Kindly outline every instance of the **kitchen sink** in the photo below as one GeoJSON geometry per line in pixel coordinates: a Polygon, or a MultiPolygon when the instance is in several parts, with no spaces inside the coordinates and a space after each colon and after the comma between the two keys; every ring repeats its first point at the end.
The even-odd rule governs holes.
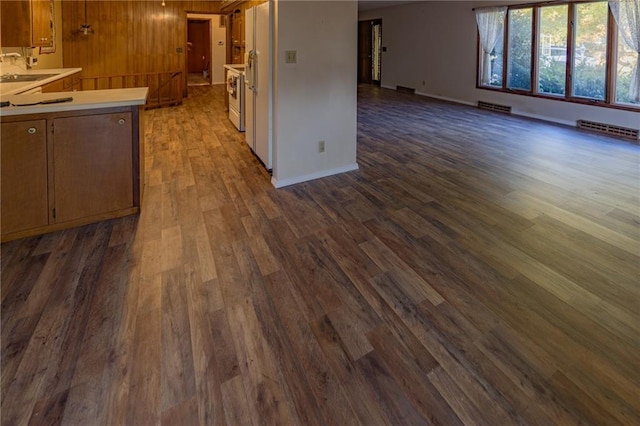
{"type": "Polygon", "coordinates": [[[0,77],[0,83],[9,83],[26,82],[30,82],[37,81],[51,77],[57,74],[6,74],[1,76],[0,77]]]}

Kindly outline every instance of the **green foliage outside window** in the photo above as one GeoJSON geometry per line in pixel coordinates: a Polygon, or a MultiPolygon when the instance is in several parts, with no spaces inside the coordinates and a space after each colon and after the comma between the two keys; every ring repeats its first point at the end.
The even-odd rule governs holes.
{"type": "MultiPolygon", "coordinates": [[[[541,6],[537,31],[538,53],[536,60],[538,79],[535,83],[537,93],[566,96],[566,73],[567,61],[574,60],[571,64],[572,82],[572,96],[598,100],[605,100],[607,83],[606,76],[608,16],[608,4],[605,0],[585,3],[576,3],[574,7],[576,15],[573,20],[575,24],[574,45],[572,55],[567,52],[567,37],[569,17],[569,5],[541,6]]],[[[509,35],[505,49],[508,54],[506,64],[503,64],[501,40],[496,47],[492,60],[492,77],[490,85],[499,87],[503,85],[501,72],[502,66],[507,65],[507,75],[506,88],[531,91],[533,30],[532,25],[533,8],[509,9],[507,21],[509,35]]],[[[627,46],[622,37],[618,37],[615,71],[615,101],[619,103],[638,104],[632,100],[629,94],[633,68],[637,61],[638,54],[627,46]]]]}

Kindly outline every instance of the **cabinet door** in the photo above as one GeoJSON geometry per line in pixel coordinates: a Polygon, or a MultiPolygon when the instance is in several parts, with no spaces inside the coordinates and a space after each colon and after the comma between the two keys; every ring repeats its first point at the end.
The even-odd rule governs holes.
{"type": "Polygon", "coordinates": [[[56,224],[76,219],[86,218],[133,207],[132,123],[132,116],[130,112],[60,118],[54,120],[53,149],[55,205],[56,211],[56,224]]]}
{"type": "Polygon", "coordinates": [[[32,46],[51,46],[52,42],[51,25],[51,15],[50,2],[46,0],[31,0],[32,16],[32,46]]]}
{"type": "Polygon", "coordinates": [[[0,31],[0,42],[2,47],[23,47],[31,45],[31,5],[29,0],[21,0],[19,1],[0,1],[0,18],[1,22],[0,31]]]}
{"type": "Polygon", "coordinates": [[[46,120],[35,120],[30,121],[0,124],[1,148],[0,158],[1,178],[1,229],[3,235],[48,225],[48,197],[47,162],[46,120]]]}

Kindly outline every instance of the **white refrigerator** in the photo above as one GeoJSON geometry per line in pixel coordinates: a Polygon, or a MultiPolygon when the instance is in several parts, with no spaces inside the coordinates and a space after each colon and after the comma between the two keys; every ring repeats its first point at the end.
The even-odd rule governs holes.
{"type": "Polygon", "coordinates": [[[272,87],[272,65],[271,56],[272,49],[271,0],[246,10],[245,21],[245,104],[246,142],[263,163],[268,170],[272,170],[272,87]]]}

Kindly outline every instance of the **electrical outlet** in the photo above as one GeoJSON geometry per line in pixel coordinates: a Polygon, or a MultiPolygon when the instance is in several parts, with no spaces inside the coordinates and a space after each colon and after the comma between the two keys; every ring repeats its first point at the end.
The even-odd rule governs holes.
{"type": "Polygon", "coordinates": [[[293,50],[289,50],[285,52],[285,62],[289,64],[293,64],[297,63],[297,51],[293,50]]]}
{"type": "Polygon", "coordinates": [[[325,152],[325,142],[324,140],[320,140],[318,144],[318,152],[321,153],[325,152]]]}

